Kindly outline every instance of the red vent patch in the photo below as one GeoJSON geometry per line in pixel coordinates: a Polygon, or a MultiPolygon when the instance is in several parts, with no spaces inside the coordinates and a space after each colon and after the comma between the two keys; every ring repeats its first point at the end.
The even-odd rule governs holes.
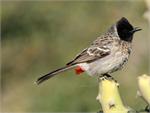
{"type": "Polygon", "coordinates": [[[78,65],[75,69],[76,74],[78,74],[78,75],[84,72],[84,70],[79,66],[78,65]]]}

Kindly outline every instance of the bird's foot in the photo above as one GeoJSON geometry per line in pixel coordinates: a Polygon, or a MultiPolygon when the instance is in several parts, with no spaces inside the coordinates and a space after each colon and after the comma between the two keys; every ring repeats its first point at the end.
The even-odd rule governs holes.
{"type": "Polygon", "coordinates": [[[114,79],[111,75],[107,74],[104,74],[98,78],[101,80],[112,80],[116,82],[117,83],[118,83],[117,80],[114,79]]]}

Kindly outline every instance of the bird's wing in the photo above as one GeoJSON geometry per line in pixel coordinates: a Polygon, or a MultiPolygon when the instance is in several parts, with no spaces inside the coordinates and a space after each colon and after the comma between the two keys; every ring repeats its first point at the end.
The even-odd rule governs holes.
{"type": "Polygon", "coordinates": [[[101,46],[95,45],[91,45],[89,48],[85,49],[79,54],[75,57],[75,59],[68,63],[66,64],[69,65],[76,64],[80,63],[87,62],[89,63],[93,61],[104,57],[110,54],[110,48],[109,48],[105,45],[102,44],[101,46]]]}

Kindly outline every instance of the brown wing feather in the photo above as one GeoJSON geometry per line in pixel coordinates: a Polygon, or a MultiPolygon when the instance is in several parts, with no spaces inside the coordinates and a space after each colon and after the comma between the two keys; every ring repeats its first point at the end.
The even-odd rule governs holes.
{"type": "Polygon", "coordinates": [[[110,48],[112,45],[112,41],[113,43],[112,37],[108,35],[106,36],[107,35],[102,35],[102,36],[97,38],[91,45],[90,47],[85,49],[79,54],[75,57],[75,59],[68,63],[67,64],[67,65],[71,65],[85,62],[91,62],[98,59],[102,58],[110,54],[111,50],[110,52],[110,48]]]}
{"type": "Polygon", "coordinates": [[[76,64],[86,62],[90,62],[96,60],[100,58],[102,58],[110,54],[110,49],[105,47],[91,46],[90,48],[86,49],[79,54],[79,55],[75,57],[75,59],[68,63],[66,64],[69,65],[76,64]]]}

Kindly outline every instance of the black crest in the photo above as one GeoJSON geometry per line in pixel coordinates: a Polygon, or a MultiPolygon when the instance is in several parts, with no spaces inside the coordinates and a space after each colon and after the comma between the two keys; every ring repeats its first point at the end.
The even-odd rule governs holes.
{"type": "Polygon", "coordinates": [[[135,29],[133,27],[125,17],[122,17],[117,23],[116,25],[118,34],[121,39],[125,41],[131,42],[133,37],[133,32],[131,32],[135,29]]]}

